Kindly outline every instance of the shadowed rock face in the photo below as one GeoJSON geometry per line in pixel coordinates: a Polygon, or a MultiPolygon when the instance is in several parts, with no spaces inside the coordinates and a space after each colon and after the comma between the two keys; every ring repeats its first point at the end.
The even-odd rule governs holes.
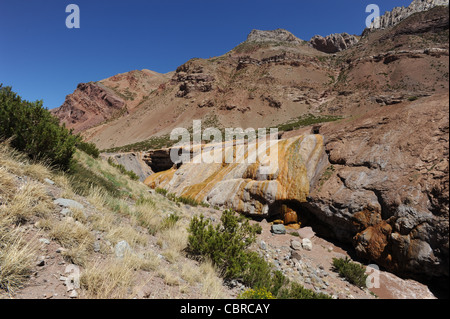
{"type": "Polygon", "coordinates": [[[323,37],[319,35],[314,36],[310,41],[310,44],[316,49],[323,52],[328,53],[336,53],[347,49],[358,43],[359,39],[356,36],[345,33],[339,34],[333,34],[326,37],[323,37]]]}
{"type": "MultiPolygon", "coordinates": [[[[208,203],[213,206],[232,208],[239,212],[249,215],[267,217],[273,205],[281,201],[288,201],[305,202],[311,187],[317,179],[322,169],[327,164],[322,135],[307,135],[278,142],[278,154],[274,150],[274,146],[267,148],[271,163],[278,161],[278,168],[267,175],[262,173],[262,167],[268,162],[244,163],[201,163],[199,151],[201,147],[193,153],[192,163],[183,164],[179,169],[173,168],[167,171],[155,174],[146,179],[145,183],[153,188],[164,188],[178,196],[190,197],[199,201],[208,203]]],[[[219,146],[227,156],[236,152],[237,146],[228,143],[219,146]]],[[[248,158],[259,150],[254,142],[247,147],[244,158],[248,158]]],[[[211,145],[203,146],[203,153],[212,155],[214,150],[211,145]]]]}

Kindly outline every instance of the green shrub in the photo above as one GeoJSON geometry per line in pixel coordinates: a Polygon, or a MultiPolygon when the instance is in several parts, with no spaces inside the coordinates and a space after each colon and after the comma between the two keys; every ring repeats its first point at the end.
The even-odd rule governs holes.
{"type": "Polygon", "coordinates": [[[43,108],[43,101],[29,102],[24,100],[12,91],[11,87],[2,87],[0,84],[0,137],[7,139],[11,138],[11,146],[20,151],[24,152],[33,160],[45,161],[52,165],[56,166],[65,170],[69,168],[76,145],[81,139],[63,126],[60,126],[58,121],[47,109],[43,108]]]}
{"type": "Polygon", "coordinates": [[[261,227],[257,225],[250,225],[249,221],[243,216],[238,216],[232,210],[225,210],[221,218],[221,224],[213,226],[210,221],[201,216],[192,218],[189,228],[189,234],[187,251],[199,259],[210,259],[219,270],[224,280],[239,280],[248,287],[253,288],[240,295],[240,299],[263,299],[268,298],[299,299],[321,299],[330,297],[324,294],[318,294],[299,285],[294,283],[289,286],[289,280],[279,271],[273,271],[271,265],[261,256],[256,252],[249,250],[249,246],[255,242],[257,234],[261,232],[261,227]]]}
{"type": "Polygon", "coordinates": [[[164,196],[167,196],[168,192],[166,189],[160,188],[156,188],[155,192],[158,194],[160,194],[164,196]]]}
{"type": "Polygon", "coordinates": [[[309,289],[306,289],[305,287],[298,283],[292,283],[289,288],[288,288],[281,290],[279,297],[281,299],[330,299],[332,298],[328,295],[321,293],[317,293],[309,289]]]}
{"type": "Polygon", "coordinates": [[[359,287],[364,288],[366,287],[366,281],[368,276],[365,269],[366,268],[361,265],[353,262],[347,257],[343,258],[333,258],[333,264],[334,270],[338,272],[340,276],[346,279],[351,283],[359,287]]]}
{"type": "Polygon", "coordinates": [[[99,158],[100,152],[99,150],[94,143],[88,143],[83,141],[79,141],[76,146],[78,149],[82,151],[96,159],[99,158]]]}
{"type": "Polygon", "coordinates": [[[232,210],[225,210],[221,218],[222,225],[213,226],[210,221],[201,216],[199,217],[195,216],[191,221],[189,228],[188,246],[187,249],[189,253],[202,259],[210,259],[220,270],[226,280],[238,279],[242,279],[245,284],[254,284],[257,280],[255,272],[258,271],[266,272],[270,268],[262,263],[263,259],[254,253],[247,250],[250,245],[255,242],[257,229],[259,227],[251,226],[248,220],[241,216],[237,216],[232,210]]]}
{"type": "Polygon", "coordinates": [[[168,229],[173,228],[180,218],[181,217],[175,214],[169,214],[168,216],[164,218],[162,222],[161,229],[168,229]]]}

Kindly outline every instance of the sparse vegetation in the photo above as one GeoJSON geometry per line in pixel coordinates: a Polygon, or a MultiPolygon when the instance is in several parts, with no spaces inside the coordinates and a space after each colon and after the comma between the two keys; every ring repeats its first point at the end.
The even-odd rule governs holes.
{"type": "Polygon", "coordinates": [[[132,144],[119,147],[115,147],[101,151],[103,152],[110,153],[125,152],[129,152],[136,151],[134,152],[142,151],[146,151],[152,149],[160,149],[166,147],[170,147],[174,145],[180,141],[178,140],[171,140],[169,135],[164,135],[159,137],[153,137],[147,140],[140,142],[132,144]]]}
{"type": "Polygon", "coordinates": [[[202,216],[193,218],[190,223],[187,250],[190,255],[202,261],[209,260],[217,267],[222,276],[226,281],[239,280],[250,289],[239,296],[243,299],[256,298],[266,299],[279,298],[285,299],[330,298],[326,295],[313,292],[296,283],[289,284],[288,279],[279,271],[273,271],[271,265],[257,253],[248,248],[255,242],[256,234],[261,231],[260,225],[251,225],[247,219],[230,210],[225,210],[221,218],[221,223],[214,227],[211,222],[202,216]]]}
{"type": "Polygon", "coordinates": [[[340,275],[351,283],[361,288],[366,288],[366,282],[368,275],[364,272],[366,272],[365,268],[361,265],[351,261],[348,257],[344,258],[333,258],[333,264],[334,270],[338,272],[340,275]]]}
{"type": "Polygon", "coordinates": [[[276,126],[276,128],[280,131],[290,131],[294,130],[311,125],[323,123],[337,121],[341,119],[343,117],[327,115],[323,116],[305,115],[307,116],[301,116],[299,117],[295,120],[291,122],[283,124],[276,126]]]}

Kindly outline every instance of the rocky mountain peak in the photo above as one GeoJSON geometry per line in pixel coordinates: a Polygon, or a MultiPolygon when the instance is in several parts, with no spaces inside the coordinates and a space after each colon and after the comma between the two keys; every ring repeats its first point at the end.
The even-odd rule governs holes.
{"type": "Polygon", "coordinates": [[[269,31],[259,30],[253,29],[249,35],[248,34],[247,42],[286,42],[296,44],[302,43],[302,40],[298,38],[290,32],[284,29],[278,29],[269,31]]]}
{"type": "Polygon", "coordinates": [[[410,16],[416,13],[426,11],[431,9],[437,6],[449,6],[449,0],[415,0],[407,7],[397,7],[392,10],[387,12],[378,19],[375,20],[370,27],[369,30],[384,29],[391,27],[399,23],[410,16]]]}

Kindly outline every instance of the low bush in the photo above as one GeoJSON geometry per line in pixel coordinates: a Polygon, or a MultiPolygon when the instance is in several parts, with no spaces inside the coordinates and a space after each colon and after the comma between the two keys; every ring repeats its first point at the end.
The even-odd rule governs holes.
{"type": "Polygon", "coordinates": [[[48,110],[44,108],[42,101],[30,102],[24,100],[9,87],[2,87],[0,84],[0,137],[6,139],[11,139],[10,145],[14,148],[26,154],[33,160],[45,161],[54,166],[64,169],[68,169],[71,163],[72,157],[75,151],[75,146],[81,139],[63,126],[60,126],[58,121],[48,110]]]}
{"type": "Polygon", "coordinates": [[[361,288],[366,288],[366,281],[368,276],[366,273],[365,267],[361,265],[351,261],[348,257],[344,258],[333,258],[333,264],[334,270],[338,272],[340,276],[344,278],[353,284],[361,288]]]}
{"type": "Polygon", "coordinates": [[[280,292],[279,298],[282,299],[332,299],[329,295],[321,293],[317,293],[309,289],[307,289],[303,286],[297,283],[292,283],[289,288],[282,289],[280,292]]]}
{"type": "Polygon", "coordinates": [[[274,271],[268,262],[256,252],[250,250],[249,248],[256,240],[256,234],[261,233],[261,227],[257,225],[251,225],[247,219],[230,210],[225,210],[221,218],[221,223],[214,227],[210,221],[202,216],[193,218],[188,229],[189,233],[187,252],[198,259],[211,261],[226,281],[239,280],[250,289],[240,295],[240,299],[270,299],[274,298],[293,299],[314,299],[331,298],[324,294],[318,294],[295,283],[289,284],[288,279],[279,271],[274,271]]]}
{"type": "Polygon", "coordinates": [[[99,158],[100,152],[99,150],[94,143],[88,143],[81,140],[77,143],[76,147],[80,150],[91,156],[96,159],[99,158]]]}

